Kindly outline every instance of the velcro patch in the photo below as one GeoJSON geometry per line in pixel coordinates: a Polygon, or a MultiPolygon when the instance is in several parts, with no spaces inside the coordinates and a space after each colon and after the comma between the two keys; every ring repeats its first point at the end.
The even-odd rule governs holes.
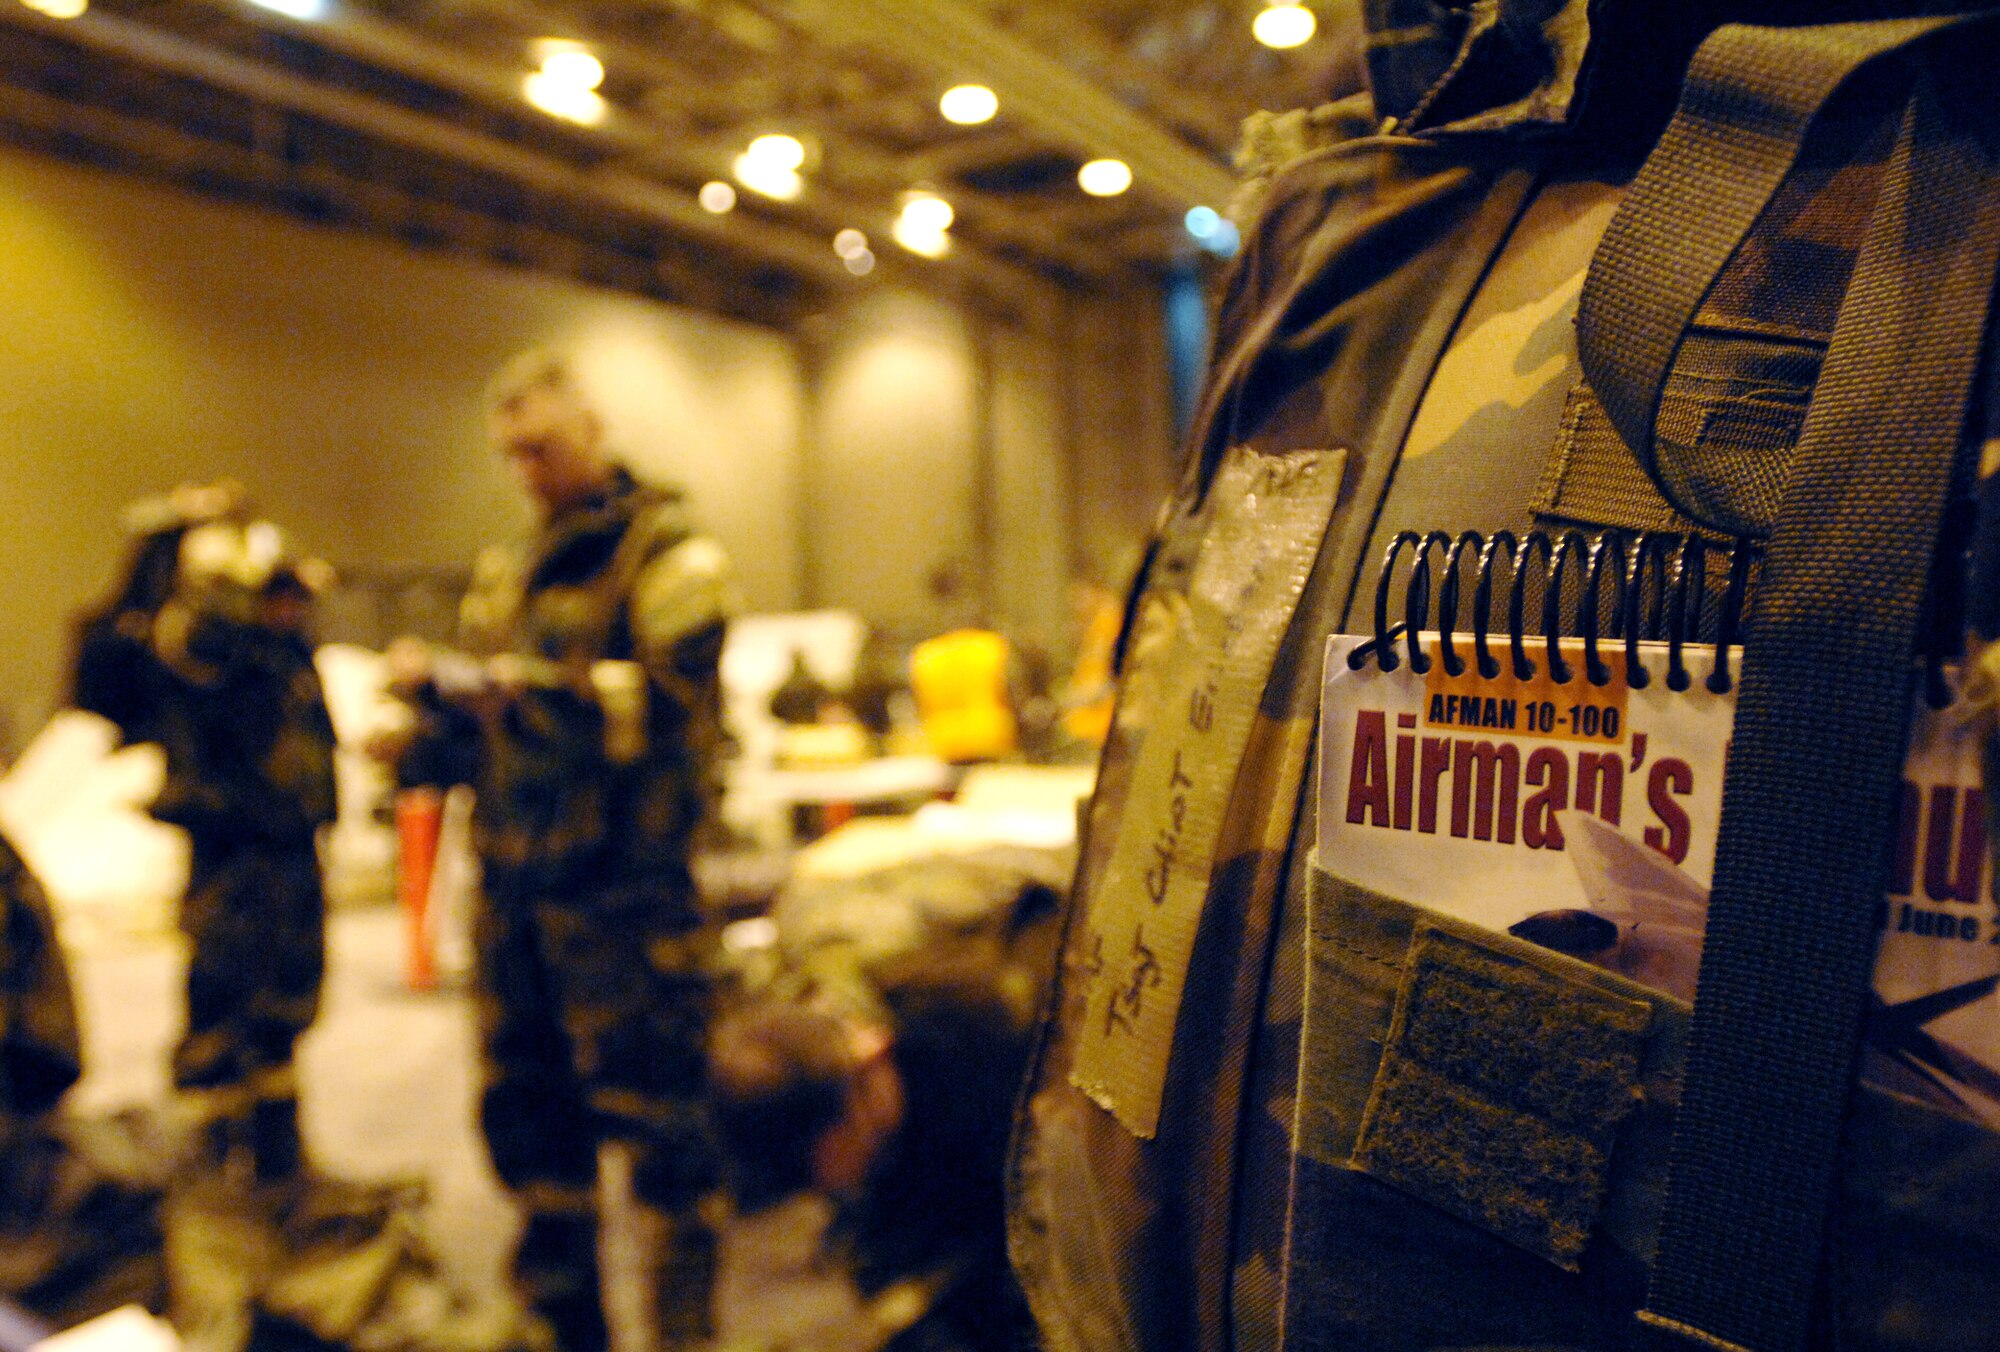
{"type": "Polygon", "coordinates": [[[1641,1051],[1653,1011],[1645,1001],[1627,999],[1436,928],[1420,925],[1412,939],[1387,1039],[1350,1165],[1571,1271],[1575,1270],[1606,1192],[1611,1148],[1620,1122],[1637,1102],[1641,1051]]]}

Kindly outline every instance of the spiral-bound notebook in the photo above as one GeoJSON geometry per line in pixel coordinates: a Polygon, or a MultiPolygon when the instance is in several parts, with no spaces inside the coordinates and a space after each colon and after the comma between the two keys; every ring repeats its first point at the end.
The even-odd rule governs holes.
{"type": "MultiPolygon", "coordinates": [[[[1364,887],[1566,953],[1689,1001],[1695,991],[1735,705],[1725,646],[1556,635],[1553,663],[1548,633],[1523,634],[1518,599],[1500,632],[1489,632],[1480,608],[1471,632],[1412,631],[1407,623],[1328,639],[1322,690],[1317,866],[1364,887]]],[[[2000,920],[1992,894],[1978,727],[1965,705],[1914,697],[1896,856],[1884,905],[1865,1077],[2000,1129],[2000,920]]],[[[1799,736],[1813,736],[1814,709],[1799,708],[1799,736]]],[[[1839,784],[1799,784],[1799,794],[1842,792],[1839,784]]],[[[1428,611],[1428,597],[1412,596],[1411,616],[1428,611]]],[[[1576,607],[1594,625],[1594,596],[1576,607]]]]}

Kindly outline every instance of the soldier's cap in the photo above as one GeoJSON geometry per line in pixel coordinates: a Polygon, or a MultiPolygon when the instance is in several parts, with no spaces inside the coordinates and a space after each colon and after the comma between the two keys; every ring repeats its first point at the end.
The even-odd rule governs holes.
{"type": "Polygon", "coordinates": [[[123,525],[133,535],[150,535],[173,529],[246,516],[249,508],[248,494],[241,482],[232,478],[224,478],[208,483],[185,482],[165,493],[151,495],[128,504],[122,513],[123,525]]]}
{"type": "Polygon", "coordinates": [[[484,406],[489,412],[496,411],[525,394],[538,389],[566,395],[578,403],[588,406],[592,402],[577,375],[574,364],[566,355],[553,349],[537,347],[521,352],[501,366],[485,386],[484,406]]]}

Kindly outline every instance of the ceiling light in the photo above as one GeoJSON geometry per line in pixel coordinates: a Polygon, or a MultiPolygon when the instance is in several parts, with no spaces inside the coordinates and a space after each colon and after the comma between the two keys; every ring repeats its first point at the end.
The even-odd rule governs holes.
{"type": "Polygon", "coordinates": [[[940,233],[948,229],[955,219],[955,212],[947,201],[929,192],[913,191],[903,195],[900,222],[921,233],[940,233]]]}
{"type": "Polygon", "coordinates": [[[595,90],[601,85],[605,76],[605,69],[601,61],[592,53],[576,47],[555,47],[548,49],[542,60],[540,73],[545,80],[582,90],[595,90]]]}
{"type": "Polygon", "coordinates": [[[1314,14],[1301,3],[1276,3],[1262,10],[1253,21],[1253,34],[1258,41],[1268,47],[1279,49],[1294,48],[1307,42],[1315,33],[1317,24],[1314,14]]]}
{"type": "Polygon", "coordinates": [[[776,171],[796,173],[804,163],[807,154],[803,143],[795,137],[782,134],[766,134],[753,139],[744,153],[744,158],[776,171]]]}
{"type": "Polygon", "coordinates": [[[998,110],[998,97],[990,88],[975,84],[956,86],[945,91],[939,102],[940,113],[947,120],[958,125],[974,125],[983,123],[993,118],[998,110]]]}
{"type": "Polygon", "coordinates": [[[763,196],[782,201],[792,201],[802,194],[803,180],[796,170],[757,156],[748,150],[736,157],[732,163],[732,172],[739,183],[763,196]]]}
{"type": "Polygon", "coordinates": [[[951,238],[947,231],[940,229],[928,230],[919,225],[911,224],[906,213],[899,217],[893,228],[893,236],[902,247],[923,257],[935,259],[945,256],[951,248],[951,238]]]}
{"type": "Polygon", "coordinates": [[[834,237],[832,244],[834,252],[845,261],[870,252],[866,235],[858,229],[847,228],[838,232],[834,237]]]}
{"type": "Polygon", "coordinates": [[[608,110],[605,100],[592,90],[549,78],[545,71],[537,71],[524,79],[524,95],[533,106],[556,117],[584,125],[596,125],[604,119],[608,110]]]}
{"type": "Polygon", "coordinates": [[[703,208],[713,214],[724,214],[733,209],[737,201],[737,193],[729,183],[715,179],[703,185],[698,194],[698,201],[703,208]]]}
{"type": "Polygon", "coordinates": [[[921,190],[913,190],[902,194],[901,209],[891,232],[897,242],[912,252],[933,259],[943,257],[952,245],[947,232],[955,217],[953,209],[947,201],[933,193],[921,190]]]}
{"type": "Polygon", "coordinates": [[[843,264],[852,275],[859,277],[868,275],[876,266],[876,258],[870,250],[863,248],[857,252],[843,257],[843,264]]]}
{"type": "Polygon", "coordinates": [[[766,134],[756,138],[732,161],[732,173],[739,183],[764,196],[783,201],[795,200],[803,191],[803,181],[798,171],[806,160],[806,147],[798,138],[783,134],[766,134]]]}
{"type": "Polygon", "coordinates": [[[21,0],[26,7],[47,17],[58,19],[69,19],[78,17],[84,13],[88,6],[88,0],[21,0]]]}
{"type": "Polygon", "coordinates": [[[250,0],[260,7],[299,21],[313,21],[323,17],[328,7],[326,0],[250,0]]]}
{"type": "Polygon", "coordinates": [[[1132,171],[1123,161],[1115,159],[1098,159],[1083,164],[1078,171],[1078,182],[1084,192],[1093,196],[1108,197],[1122,194],[1132,185],[1132,171]]]}
{"type": "Polygon", "coordinates": [[[1197,241],[1206,241],[1214,235],[1222,222],[1219,214],[1214,209],[1204,205],[1198,205],[1187,212],[1184,219],[1184,224],[1188,234],[1197,241]]]}

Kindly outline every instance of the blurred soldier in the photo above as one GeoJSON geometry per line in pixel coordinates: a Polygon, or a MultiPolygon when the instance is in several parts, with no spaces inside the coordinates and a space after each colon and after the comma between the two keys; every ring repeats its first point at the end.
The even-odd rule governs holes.
{"type": "MultiPolygon", "coordinates": [[[[36,1220],[48,1200],[39,1173],[44,1161],[42,1121],[82,1073],[80,1038],[72,992],[47,899],[38,882],[9,842],[0,838],[0,1234],[11,1233],[36,1220]]],[[[17,1294],[1,1282],[0,1293],[17,1294]]]]}
{"type": "MultiPolygon", "coordinates": [[[[832,981],[804,1003],[775,994],[753,1000],[719,1020],[711,1043],[717,1110],[740,1210],[754,1214],[814,1189],[840,1204],[833,1256],[851,1275],[862,1301],[849,1319],[760,1341],[796,1352],[831,1346],[910,1352],[1007,1352],[1027,1344],[1028,1316],[1006,1258],[1002,1185],[1005,1145],[1040,990],[1030,974],[1040,962],[991,952],[952,954],[930,946],[866,975],[873,998],[844,981],[832,981]]],[[[747,1313],[769,1324],[771,1310],[747,1313]]]]}
{"type": "Polygon", "coordinates": [[[475,927],[485,1058],[482,1122],[497,1171],[527,1213],[514,1269],[521,1294],[570,1352],[589,1352],[606,1344],[597,1273],[595,1187],[600,1140],[631,1144],[637,1197],[670,1217],[659,1304],[663,1339],[671,1347],[705,1338],[713,1241],[696,1212],[718,1169],[706,1111],[704,1037],[710,997],[705,930],[689,865],[696,831],[713,798],[710,777],[721,732],[718,666],[732,589],[720,547],[693,532],[679,494],[641,484],[605,454],[600,420],[562,360],[532,352],[504,368],[489,391],[489,432],[539,509],[540,529],[528,552],[510,566],[486,558],[466,605],[467,626],[499,652],[472,675],[441,659],[432,675],[440,691],[481,711],[485,733],[474,821],[487,898],[475,927]]]}
{"type": "Polygon", "coordinates": [[[63,1096],[82,1073],[77,1012],[48,896],[10,840],[0,836],[0,1338],[18,1332],[48,1332],[82,1322],[131,1301],[158,1305],[163,1281],[156,1189],[131,1167],[134,1143],[111,1121],[82,1122],[60,1112],[63,1096]],[[8,1321],[10,1300],[34,1317],[8,1321]]]}
{"type": "Polygon", "coordinates": [[[0,838],[0,1313],[6,1313],[6,1298],[25,1299],[36,1314],[50,1314],[35,1298],[59,1262],[40,1261],[36,1240],[50,1223],[51,1199],[58,1189],[62,1147],[49,1122],[60,1100],[82,1072],[79,1029],[68,976],[45,894],[10,843],[0,838]]]}
{"type": "Polygon", "coordinates": [[[316,1016],[324,967],[324,904],[315,833],[334,816],[333,734],[304,626],[313,590],[301,568],[280,563],[279,533],[269,523],[248,521],[233,485],[178,492],[141,519],[130,570],[111,604],[84,624],[74,680],[74,703],[117,722],[127,741],[159,743],[166,753],[167,779],[152,813],[189,833],[191,874],[180,920],[190,940],[187,1030],[172,1060],[177,1087],[195,1094],[218,1162],[246,1146],[260,1181],[291,1178],[303,1165],[292,1048],[316,1016]]]}

